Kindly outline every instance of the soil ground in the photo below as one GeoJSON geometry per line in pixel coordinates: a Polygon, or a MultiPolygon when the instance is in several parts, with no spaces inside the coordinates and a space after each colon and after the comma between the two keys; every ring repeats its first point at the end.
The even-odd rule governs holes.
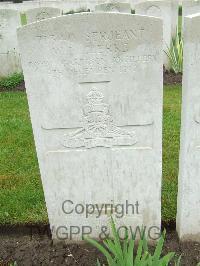
{"type": "Polygon", "coordinates": [[[11,89],[5,88],[0,86],[0,92],[11,91],[15,92],[16,91],[25,91],[26,90],[25,87],[25,83],[23,80],[20,84],[15,87],[11,89]]]}
{"type": "Polygon", "coordinates": [[[172,72],[168,71],[164,71],[163,75],[164,85],[172,85],[181,84],[182,82],[182,75],[181,73],[177,74],[175,74],[172,72]]]}
{"type": "MultiPolygon", "coordinates": [[[[64,265],[69,266],[96,266],[97,257],[103,264],[105,261],[102,255],[94,248],[85,244],[80,245],[52,244],[51,237],[49,231],[49,226],[38,226],[14,226],[16,227],[2,226],[0,229],[0,266],[5,266],[15,262],[17,266],[35,266],[44,265],[42,266],[51,265],[60,266],[64,265]]],[[[164,247],[163,254],[173,251],[178,255],[182,255],[181,266],[196,266],[199,261],[200,263],[200,243],[188,242],[180,243],[179,240],[173,226],[168,226],[166,239],[164,247]]]]}

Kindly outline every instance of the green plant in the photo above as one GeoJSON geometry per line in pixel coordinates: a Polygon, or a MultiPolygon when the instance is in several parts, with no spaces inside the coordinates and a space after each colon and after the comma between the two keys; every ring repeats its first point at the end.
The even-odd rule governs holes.
{"type": "MultiPolygon", "coordinates": [[[[134,254],[135,239],[128,239],[128,231],[126,234],[125,241],[121,242],[114,223],[113,219],[111,219],[111,229],[112,227],[113,240],[109,239],[104,240],[102,245],[95,240],[87,238],[86,240],[95,247],[105,256],[107,260],[108,266],[143,266],[147,265],[156,266],[165,266],[169,265],[169,262],[174,258],[175,254],[174,252],[170,252],[165,256],[161,258],[161,254],[163,247],[164,242],[165,232],[163,234],[160,238],[158,242],[153,255],[149,251],[147,241],[145,237],[140,239],[135,257],[134,254]]],[[[100,262],[97,260],[97,266],[101,266],[100,262]]],[[[179,260],[176,265],[180,265],[180,257],[179,260]]]]}
{"type": "MultiPolygon", "coordinates": [[[[181,265],[180,262],[181,264],[181,259],[182,255],[180,256],[179,257],[177,261],[175,261],[175,266],[180,266],[181,265]]],[[[197,266],[198,266],[198,265],[197,264],[197,266]]]]}
{"type": "Polygon", "coordinates": [[[22,81],[23,83],[24,78],[22,73],[15,73],[11,75],[10,76],[1,78],[0,81],[0,88],[7,90],[10,90],[14,88],[20,84],[22,81]]]}
{"type": "Polygon", "coordinates": [[[16,261],[14,262],[9,264],[9,266],[17,266],[17,262],[16,261]]]}
{"type": "Polygon", "coordinates": [[[182,17],[182,5],[179,5],[178,13],[180,17],[181,15],[182,17]]]}
{"type": "Polygon", "coordinates": [[[21,24],[22,26],[27,24],[27,20],[26,15],[27,14],[23,13],[21,15],[21,24]]]}
{"type": "Polygon", "coordinates": [[[176,34],[172,39],[170,47],[167,47],[167,49],[165,52],[167,55],[169,59],[170,66],[170,70],[171,70],[177,74],[180,73],[182,73],[183,69],[183,42],[182,33],[178,31],[178,27],[177,29],[176,34]]]}
{"type": "Polygon", "coordinates": [[[77,13],[90,12],[90,9],[88,9],[84,7],[80,7],[79,9],[73,10],[74,9],[67,11],[69,12],[65,12],[64,15],[74,14],[77,13]]]}

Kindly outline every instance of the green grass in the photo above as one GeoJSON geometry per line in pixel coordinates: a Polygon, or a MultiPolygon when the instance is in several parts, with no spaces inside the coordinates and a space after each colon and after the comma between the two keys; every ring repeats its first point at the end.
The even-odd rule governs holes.
{"type": "Polygon", "coordinates": [[[0,147],[0,156],[1,160],[0,167],[0,223],[23,223],[47,221],[47,216],[45,207],[43,194],[34,144],[31,125],[29,115],[26,94],[22,92],[5,92],[0,94],[0,140],[1,138],[0,147]]]}
{"type": "Polygon", "coordinates": [[[7,77],[1,77],[0,80],[0,90],[3,90],[8,91],[6,90],[11,90],[17,86],[22,82],[23,82],[24,78],[22,73],[15,73],[7,77]]]}
{"type": "Polygon", "coordinates": [[[162,200],[162,219],[166,221],[175,219],[176,215],[176,209],[177,187],[178,184],[177,179],[178,175],[179,151],[180,129],[181,97],[181,86],[175,86],[171,87],[167,85],[164,90],[164,110],[163,117],[164,115],[163,124],[163,177],[162,200]]]}
{"type": "MultiPolygon", "coordinates": [[[[0,167],[0,224],[10,223],[14,224],[21,223],[29,223],[48,222],[43,193],[38,166],[29,115],[26,94],[22,92],[4,92],[0,94],[0,140],[0,156],[1,160],[0,167]]],[[[170,220],[175,219],[176,211],[177,182],[178,168],[179,135],[180,119],[180,104],[181,90],[180,86],[175,86],[171,87],[167,86],[164,91],[164,122],[163,131],[164,135],[163,148],[163,173],[162,214],[163,220],[170,220]]]]}

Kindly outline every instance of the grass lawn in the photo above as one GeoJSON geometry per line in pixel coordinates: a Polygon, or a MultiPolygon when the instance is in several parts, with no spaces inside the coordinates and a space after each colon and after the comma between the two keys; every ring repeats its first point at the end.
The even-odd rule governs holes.
{"type": "MultiPolygon", "coordinates": [[[[0,224],[10,223],[14,224],[23,223],[29,223],[48,222],[47,214],[45,206],[43,193],[35,150],[30,120],[26,95],[24,92],[4,92],[0,94],[0,149],[0,224]]],[[[164,221],[168,220],[175,219],[176,211],[177,180],[178,170],[179,133],[180,123],[181,86],[166,86],[164,90],[164,119],[163,132],[164,136],[163,147],[163,181],[162,204],[162,216],[164,221]]]]}
{"type": "Polygon", "coordinates": [[[32,222],[47,221],[47,216],[44,201],[43,193],[35,150],[31,126],[28,109],[26,94],[22,92],[6,92],[0,94],[0,144],[0,223],[27,223],[32,222]]]}
{"type": "Polygon", "coordinates": [[[163,176],[162,199],[162,219],[166,221],[169,220],[174,220],[176,216],[176,207],[178,179],[179,153],[180,130],[181,116],[181,86],[165,86],[164,91],[164,110],[163,117],[164,115],[163,122],[163,176]]]}

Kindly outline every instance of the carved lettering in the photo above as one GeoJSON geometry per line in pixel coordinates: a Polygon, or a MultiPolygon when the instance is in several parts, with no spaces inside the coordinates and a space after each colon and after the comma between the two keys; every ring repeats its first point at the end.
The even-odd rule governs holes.
{"type": "Polygon", "coordinates": [[[36,15],[36,20],[38,21],[49,18],[52,16],[47,12],[44,11],[39,13],[36,15]]]}
{"type": "Polygon", "coordinates": [[[86,42],[93,43],[93,45],[96,44],[108,42],[112,41],[116,42],[117,41],[128,41],[136,39],[141,38],[144,30],[143,28],[139,28],[141,29],[136,29],[118,30],[112,30],[108,32],[104,31],[105,32],[99,31],[101,32],[90,32],[86,34],[86,42]]]}

